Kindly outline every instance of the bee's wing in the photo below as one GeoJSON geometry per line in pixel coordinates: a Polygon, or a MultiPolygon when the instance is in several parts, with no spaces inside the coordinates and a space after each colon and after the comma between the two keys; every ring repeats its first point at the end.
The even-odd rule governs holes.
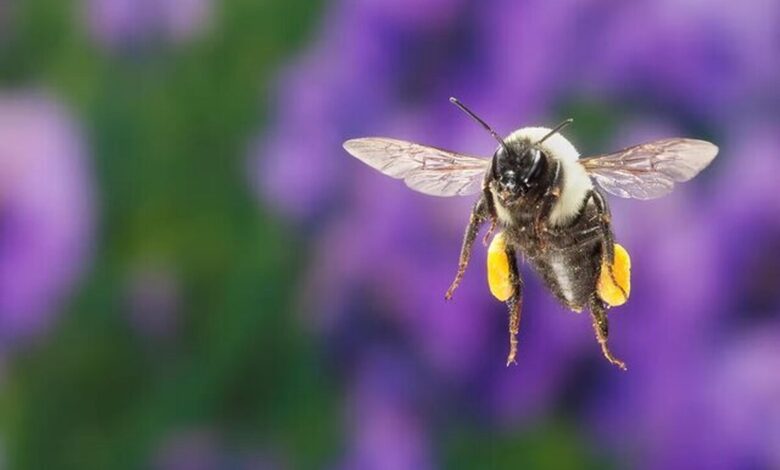
{"type": "Polygon", "coordinates": [[[608,192],[619,197],[642,199],[651,199],[663,196],[672,191],[674,183],[688,181],[696,175],[712,161],[718,152],[718,147],[708,141],[682,138],[671,138],[629,147],[614,153],[582,158],[580,162],[595,181],[608,192]]]}
{"type": "Polygon", "coordinates": [[[425,194],[436,196],[462,196],[474,194],[480,191],[483,177],[490,164],[490,160],[483,159],[395,139],[375,137],[348,140],[342,145],[352,155],[370,166],[391,177],[404,180],[408,187],[425,194]]]}

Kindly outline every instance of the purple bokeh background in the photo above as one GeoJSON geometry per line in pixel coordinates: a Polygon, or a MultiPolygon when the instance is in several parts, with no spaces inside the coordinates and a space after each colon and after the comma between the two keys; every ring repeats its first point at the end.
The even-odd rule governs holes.
{"type": "Polygon", "coordinates": [[[0,349],[47,330],[74,283],[83,271],[92,246],[94,209],[92,176],[83,134],[70,111],[50,95],[41,91],[17,91],[0,93],[0,349]]]}
{"type": "Polygon", "coordinates": [[[154,468],[277,468],[416,469],[527,464],[542,455],[553,469],[578,445],[583,467],[674,468],[780,468],[780,147],[780,4],[775,0],[512,1],[508,0],[340,0],[313,5],[285,0],[96,0],[27,2],[0,0],[0,386],[2,460],[15,467],[62,467],[62,459],[102,469],[116,457],[154,468]],[[649,202],[610,199],[618,240],[633,254],[632,301],[610,312],[612,349],[630,368],[623,374],[603,360],[588,317],[561,309],[528,268],[517,367],[506,368],[507,324],[505,307],[490,296],[485,280],[485,249],[479,244],[464,282],[451,303],[444,302],[473,198],[427,198],[364,166],[340,148],[346,138],[382,134],[489,157],[495,141],[446,101],[457,95],[503,134],[525,125],[553,125],[568,116],[577,119],[565,134],[585,155],[674,134],[713,140],[722,152],[706,171],[665,198],[649,202]]]}
{"type": "Polygon", "coordinates": [[[101,46],[112,51],[117,51],[137,48],[141,46],[157,43],[168,43],[177,44],[189,41],[202,34],[207,27],[214,7],[211,0],[81,0],[84,4],[83,17],[93,39],[101,46]]]}
{"type": "Polygon", "coordinates": [[[438,431],[462,416],[476,416],[500,427],[529,426],[538,419],[565,413],[587,437],[598,437],[606,450],[624,464],[644,468],[780,468],[780,198],[779,194],[780,4],[772,1],[659,1],[467,2],[463,0],[354,1],[330,4],[313,44],[282,72],[273,91],[274,119],[251,146],[250,157],[258,197],[297,225],[314,244],[300,314],[333,349],[334,364],[351,378],[343,418],[356,427],[344,466],[352,468],[423,468],[441,465],[432,446],[438,431]],[[387,135],[486,156],[493,152],[491,138],[447,103],[447,96],[458,96],[503,134],[523,125],[550,125],[571,114],[577,121],[566,133],[582,153],[594,153],[664,136],[680,135],[712,139],[722,150],[712,167],[662,200],[650,202],[611,200],[617,238],[633,256],[632,301],[610,313],[612,350],[629,365],[629,373],[621,373],[602,360],[587,315],[574,315],[557,306],[529,270],[517,367],[505,369],[506,313],[490,296],[484,282],[484,250],[478,247],[464,283],[450,304],[441,300],[456,267],[459,243],[472,199],[430,199],[368,169],[340,149],[345,138],[367,135],[387,135]]]}

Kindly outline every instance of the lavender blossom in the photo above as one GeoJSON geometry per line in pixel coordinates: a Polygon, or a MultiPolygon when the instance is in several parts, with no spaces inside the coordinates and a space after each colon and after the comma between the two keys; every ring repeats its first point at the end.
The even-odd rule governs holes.
{"type": "Polygon", "coordinates": [[[93,225],[92,182],[82,135],[69,112],[53,98],[44,94],[27,92],[7,93],[0,94],[0,329],[3,341],[13,341],[20,336],[28,336],[47,328],[57,314],[57,307],[74,286],[89,254],[93,225]]]}
{"type": "Polygon", "coordinates": [[[0,40],[6,41],[13,30],[12,25],[14,24],[13,17],[16,13],[14,6],[10,4],[7,0],[0,0],[0,40]]]}
{"type": "Polygon", "coordinates": [[[226,439],[213,429],[197,427],[176,430],[163,440],[162,444],[153,458],[151,464],[151,468],[162,470],[218,470],[225,469],[248,470],[282,470],[289,467],[281,456],[275,452],[265,449],[236,449],[226,444],[226,439]]]}
{"type": "Polygon", "coordinates": [[[130,322],[139,332],[152,339],[164,339],[169,338],[175,333],[180,322],[180,315],[182,297],[178,278],[169,266],[164,263],[154,263],[141,265],[131,273],[127,288],[127,292],[130,322]]]}
{"type": "Polygon", "coordinates": [[[214,433],[203,429],[193,429],[176,433],[164,441],[160,451],[155,459],[154,467],[163,470],[215,470],[223,467],[223,457],[220,443],[214,433]]]}
{"type": "Polygon", "coordinates": [[[381,353],[372,352],[367,355],[367,359],[359,367],[351,395],[348,401],[347,420],[350,424],[348,432],[351,436],[351,445],[346,459],[341,468],[388,470],[410,468],[424,470],[434,467],[424,420],[421,397],[416,393],[415,380],[399,362],[381,353]]]}
{"type": "Polygon", "coordinates": [[[206,27],[211,14],[212,7],[211,0],[86,0],[84,6],[85,20],[94,38],[99,44],[112,51],[133,48],[157,41],[179,43],[191,40],[201,33],[206,27]]]}

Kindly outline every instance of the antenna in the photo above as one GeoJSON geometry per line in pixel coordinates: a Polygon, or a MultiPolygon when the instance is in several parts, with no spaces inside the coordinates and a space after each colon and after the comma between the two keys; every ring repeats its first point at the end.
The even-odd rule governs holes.
{"type": "Polygon", "coordinates": [[[478,123],[492,135],[494,139],[500,143],[500,144],[509,155],[511,152],[507,145],[501,137],[484,121],[480,118],[457,99],[453,97],[450,97],[449,101],[460,109],[478,123]]]}
{"type": "Polygon", "coordinates": [[[535,145],[539,145],[545,141],[549,138],[556,134],[566,127],[574,122],[574,118],[568,118],[559,124],[535,144],[535,145]]]}

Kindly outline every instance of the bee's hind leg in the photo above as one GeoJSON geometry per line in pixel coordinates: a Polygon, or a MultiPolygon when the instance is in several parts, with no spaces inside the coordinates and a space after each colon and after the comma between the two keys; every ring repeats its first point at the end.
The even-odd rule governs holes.
{"type": "Polygon", "coordinates": [[[458,269],[455,278],[444,296],[446,300],[451,300],[454,292],[457,288],[462,280],[469,262],[474,242],[481,226],[489,216],[489,212],[486,201],[483,195],[477,202],[472,210],[469,223],[466,229],[463,240],[459,260],[458,269]]]}
{"type": "Polygon", "coordinates": [[[604,255],[607,257],[608,265],[612,265],[614,261],[614,239],[611,229],[611,215],[608,207],[601,193],[597,189],[593,188],[587,193],[586,202],[588,197],[593,200],[599,219],[599,225],[602,230],[604,255]]]}
{"type": "Polygon", "coordinates": [[[517,336],[519,332],[519,326],[522,308],[522,298],[523,282],[519,270],[515,250],[507,245],[506,252],[509,263],[509,268],[510,280],[513,291],[512,295],[506,302],[509,312],[509,353],[507,359],[507,365],[516,364],[516,358],[518,341],[517,336]]]}
{"type": "Polygon", "coordinates": [[[595,293],[591,296],[590,303],[590,310],[593,321],[593,325],[597,339],[601,347],[603,354],[608,361],[623,370],[627,370],[625,363],[614,356],[609,349],[608,344],[608,321],[605,303],[595,293]]]}
{"type": "Polygon", "coordinates": [[[590,191],[588,195],[594,202],[599,218],[599,224],[602,234],[602,252],[606,259],[610,277],[613,283],[621,292],[624,298],[628,299],[628,294],[624,289],[620,283],[616,280],[613,269],[615,258],[614,246],[615,244],[611,228],[611,214],[602,194],[595,188],[590,191]]]}

